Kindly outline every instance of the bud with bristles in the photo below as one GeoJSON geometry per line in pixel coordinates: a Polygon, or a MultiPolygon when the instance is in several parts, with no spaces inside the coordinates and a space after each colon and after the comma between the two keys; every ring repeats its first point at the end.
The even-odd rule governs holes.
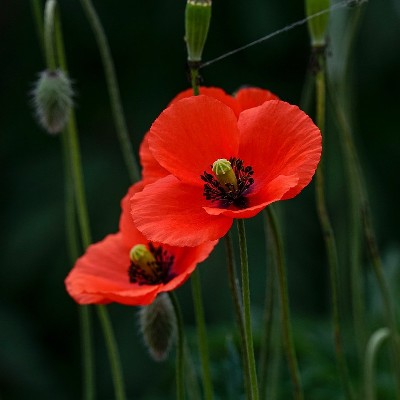
{"type": "Polygon", "coordinates": [[[188,0],[187,3],[185,13],[185,39],[187,47],[188,57],[188,61],[194,63],[199,63],[202,58],[202,54],[208,33],[211,16],[211,0],[188,0]]]}
{"type": "Polygon", "coordinates": [[[60,132],[64,127],[68,120],[73,103],[73,91],[71,83],[65,73],[60,70],[49,71],[45,70],[40,75],[38,80],[35,85],[33,92],[33,101],[37,117],[40,123],[49,133],[54,134],[60,132]]]}
{"type": "MultiPolygon", "coordinates": [[[[321,48],[325,47],[326,43],[326,34],[329,16],[329,11],[318,16],[308,19],[308,28],[310,36],[311,42],[312,47],[317,48],[321,48]]],[[[306,0],[306,16],[309,17],[324,10],[329,9],[330,5],[330,0],[306,0]]]]}
{"type": "Polygon", "coordinates": [[[161,292],[150,305],[141,308],[139,317],[142,336],[152,358],[156,361],[162,361],[166,359],[172,344],[174,342],[176,334],[176,319],[172,303],[167,294],[161,292]]]}

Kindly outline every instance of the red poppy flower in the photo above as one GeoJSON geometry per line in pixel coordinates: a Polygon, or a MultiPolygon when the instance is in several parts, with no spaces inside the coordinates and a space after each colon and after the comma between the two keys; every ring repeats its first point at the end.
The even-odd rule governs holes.
{"type": "Polygon", "coordinates": [[[152,126],[147,137],[150,153],[167,174],[147,186],[131,198],[132,216],[136,227],[150,240],[178,246],[196,246],[204,242],[220,238],[229,230],[234,218],[248,218],[254,216],[270,203],[294,197],[310,182],[321,156],[321,136],[319,130],[308,116],[296,107],[280,100],[272,100],[240,112],[239,117],[231,107],[212,97],[202,95],[179,100],[171,104],[157,119],[152,126]],[[218,160],[229,163],[234,178],[224,184],[214,173],[211,166],[218,160]]]}
{"type": "MultiPolygon", "coordinates": [[[[239,89],[233,96],[226,94],[224,90],[214,87],[202,87],[200,89],[200,94],[212,97],[222,102],[231,108],[237,117],[239,117],[240,113],[244,110],[258,106],[269,100],[278,100],[279,98],[271,92],[267,90],[254,87],[247,87],[239,89]]],[[[154,158],[149,148],[148,141],[148,132],[144,137],[139,150],[140,160],[143,169],[142,172],[143,179],[148,182],[156,180],[169,174],[169,172],[158,163],[154,158]]],[[[178,94],[169,104],[169,105],[173,104],[182,99],[194,96],[192,89],[188,89],[178,94]]]]}
{"type": "Polygon", "coordinates": [[[193,271],[198,263],[206,259],[216,244],[216,241],[208,242],[196,247],[176,247],[147,241],[144,237],[134,226],[130,214],[130,205],[129,200],[136,191],[143,189],[143,181],[132,186],[121,202],[122,210],[120,222],[120,232],[106,236],[103,240],[90,246],[84,255],[78,259],[74,267],[65,280],[67,291],[78,304],[103,304],[114,302],[129,305],[144,305],[149,304],[154,300],[158,293],[173,290],[185,282],[193,271]],[[129,258],[132,252],[144,254],[144,258],[129,258]]]}

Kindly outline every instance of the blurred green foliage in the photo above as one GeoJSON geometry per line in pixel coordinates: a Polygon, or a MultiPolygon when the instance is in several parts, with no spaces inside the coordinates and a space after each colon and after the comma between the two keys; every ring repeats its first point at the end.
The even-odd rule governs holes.
{"type": "MultiPolygon", "coordinates": [[[[0,305],[0,397],[5,400],[34,399],[75,399],[81,397],[79,336],[77,307],[65,292],[63,281],[70,268],[65,241],[63,167],[60,139],[46,135],[34,120],[29,95],[33,83],[44,64],[29,3],[3,0],[0,15],[0,111],[1,208],[0,305]]],[[[354,127],[355,140],[366,175],[380,245],[389,277],[398,301],[400,248],[399,231],[400,222],[399,203],[400,137],[398,120],[400,105],[400,12],[397,0],[371,1],[363,6],[363,14],[353,49],[347,57],[343,50],[351,25],[353,9],[335,11],[331,16],[329,63],[335,85],[340,92],[354,127]],[[347,61],[350,65],[347,77],[342,74],[347,61]]],[[[97,1],[96,5],[109,39],[121,88],[122,97],[135,150],[152,122],[174,96],[188,86],[185,67],[184,0],[136,2],[121,0],[117,2],[97,1]]],[[[76,107],[92,232],[95,241],[117,230],[121,199],[129,184],[113,125],[102,66],[94,38],[78,1],[59,0],[69,68],[77,92],[76,107]]],[[[312,184],[297,198],[280,206],[284,221],[290,292],[300,367],[307,399],[343,399],[336,369],[330,327],[328,281],[322,238],[315,211],[312,184]]],[[[309,58],[307,27],[302,26],[202,70],[205,85],[223,87],[228,93],[245,84],[268,88],[287,101],[299,105],[309,58]]],[[[241,377],[224,256],[222,243],[201,267],[206,317],[209,327],[213,374],[220,399],[239,399],[234,394],[241,377]]],[[[253,0],[246,2],[214,2],[210,31],[203,57],[208,60],[302,18],[304,14],[302,2],[253,0]]],[[[156,400],[174,398],[174,369],[173,356],[164,364],[155,364],[147,355],[138,333],[135,309],[113,304],[110,309],[121,354],[128,393],[131,399],[156,400]]],[[[335,121],[329,115],[325,148],[329,205],[339,245],[342,273],[346,276],[347,195],[335,121]]],[[[253,307],[255,324],[260,327],[265,287],[265,256],[262,221],[260,216],[247,223],[253,307]]],[[[98,399],[111,399],[113,394],[110,372],[98,321],[94,318],[98,399]]],[[[184,285],[178,291],[196,366],[197,359],[190,285],[184,285]]],[[[382,312],[375,282],[371,277],[368,282],[367,300],[371,309],[369,324],[372,329],[382,325],[382,312]]],[[[377,379],[380,399],[390,399],[393,383],[388,373],[387,357],[381,357],[377,379]]],[[[290,398],[290,384],[283,359],[278,390],[282,398],[290,398]]],[[[357,362],[350,323],[346,335],[346,351],[352,366],[357,362]]],[[[351,368],[356,387],[362,386],[360,371],[351,368]]],[[[365,257],[365,273],[369,274],[368,262],[365,257]]]]}

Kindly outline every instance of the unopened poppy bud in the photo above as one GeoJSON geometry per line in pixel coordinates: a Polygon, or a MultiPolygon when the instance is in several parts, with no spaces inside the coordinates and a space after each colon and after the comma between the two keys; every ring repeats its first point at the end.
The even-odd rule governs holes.
{"type": "MultiPolygon", "coordinates": [[[[329,15],[329,11],[318,16],[308,19],[308,28],[310,36],[311,42],[312,47],[317,48],[324,47],[326,44],[326,34],[328,23],[329,15]]],[[[330,7],[330,0],[306,0],[306,16],[310,17],[315,14],[327,9],[330,7]]]]}
{"type": "Polygon", "coordinates": [[[41,73],[33,91],[33,102],[38,119],[40,123],[49,133],[54,134],[60,132],[64,127],[69,118],[69,114],[73,104],[73,91],[71,83],[65,73],[60,70],[46,70],[41,73]]]}
{"type": "Polygon", "coordinates": [[[213,163],[212,168],[213,171],[218,180],[218,181],[225,190],[230,191],[233,189],[237,190],[237,179],[232,167],[231,163],[226,159],[218,159],[213,163]]]}
{"type": "Polygon", "coordinates": [[[172,303],[169,297],[164,293],[160,293],[150,305],[141,308],[139,318],[140,316],[140,327],[144,342],[152,358],[156,361],[162,361],[166,359],[172,344],[174,342],[176,333],[176,319],[172,303]]]}
{"type": "Polygon", "coordinates": [[[148,275],[155,276],[154,266],[156,265],[156,261],[153,255],[146,246],[142,244],[139,244],[132,247],[130,251],[130,258],[132,262],[148,275]]]}
{"type": "Polygon", "coordinates": [[[185,13],[185,38],[187,49],[189,62],[201,62],[202,54],[208,33],[211,16],[211,0],[188,0],[187,3],[185,13]]]}

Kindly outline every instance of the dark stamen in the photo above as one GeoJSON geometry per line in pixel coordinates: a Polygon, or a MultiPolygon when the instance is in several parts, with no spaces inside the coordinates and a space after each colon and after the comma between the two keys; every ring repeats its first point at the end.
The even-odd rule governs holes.
{"type": "Polygon", "coordinates": [[[162,283],[167,284],[175,275],[170,271],[174,262],[175,256],[170,254],[168,251],[163,249],[162,246],[155,247],[151,242],[148,245],[150,251],[156,260],[147,264],[151,268],[152,274],[147,272],[132,260],[128,270],[129,280],[132,283],[137,283],[140,285],[154,285],[162,283]]]}
{"type": "Polygon", "coordinates": [[[239,208],[246,208],[248,203],[245,195],[250,187],[254,182],[252,176],[254,172],[251,166],[244,167],[241,159],[234,158],[230,157],[229,161],[235,174],[237,181],[237,188],[236,190],[232,184],[228,183],[223,187],[218,181],[213,174],[207,173],[205,170],[203,175],[201,175],[201,179],[205,182],[203,194],[207,200],[213,202],[217,201],[220,202],[220,206],[227,209],[231,204],[239,208]]]}

